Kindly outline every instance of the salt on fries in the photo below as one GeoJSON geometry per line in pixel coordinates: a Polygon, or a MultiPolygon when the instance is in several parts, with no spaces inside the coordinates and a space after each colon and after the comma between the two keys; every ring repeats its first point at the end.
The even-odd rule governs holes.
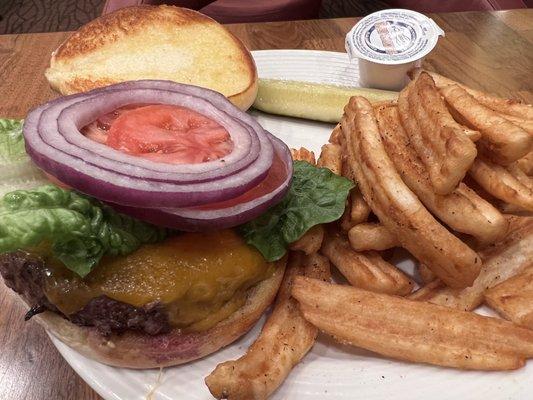
{"type": "Polygon", "coordinates": [[[533,268],[530,268],[525,271],[484,292],[485,302],[493,309],[505,318],[517,324],[533,330],[533,268]]]}
{"type": "Polygon", "coordinates": [[[510,174],[515,178],[523,185],[527,188],[531,190],[533,195],[533,177],[529,176],[522,168],[519,163],[520,160],[516,161],[518,162],[513,163],[506,167],[510,174]]]}
{"type": "Polygon", "coordinates": [[[328,232],[324,241],[321,251],[348,281],[351,285],[373,291],[394,294],[405,295],[411,292],[413,288],[413,282],[408,276],[396,267],[386,261],[376,252],[357,252],[350,248],[348,241],[340,236],[328,232]]]}
{"type": "Polygon", "coordinates": [[[402,122],[407,128],[408,135],[413,147],[416,151],[429,174],[431,184],[437,194],[447,194],[452,192],[465,175],[477,154],[476,147],[463,130],[450,114],[435,85],[432,78],[426,73],[421,73],[418,78],[410,83],[399,95],[398,105],[402,122]]]}
{"type": "Polygon", "coordinates": [[[427,170],[414,149],[409,146],[410,139],[401,124],[398,109],[395,105],[375,108],[376,115],[382,139],[387,152],[406,185],[413,191],[427,208],[450,227],[456,231],[471,235],[483,243],[492,243],[502,238],[507,230],[507,223],[499,211],[487,201],[482,198],[465,184],[461,183],[450,193],[446,195],[438,195],[433,190],[427,170]]]}
{"type": "Polygon", "coordinates": [[[409,298],[447,306],[463,310],[473,310],[483,302],[483,295],[485,291],[533,265],[533,218],[527,217],[514,217],[511,223],[511,230],[503,241],[491,246],[480,252],[483,262],[483,266],[473,285],[462,290],[458,290],[447,287],[440,281],[435,281],[423,287],[411,295],[409,298]]]}
{"type": "Polygon", "coordinates": [[[358,184],[365,199],[382,224],[396,236],[402,245],[420,261],[425,263],[445,282],[452,287],[461,288],[469,286],[479,273],[481,261],[478,255],[464,243],[444,228],[429,212],[402,180],[385,150],[371,104],[363,97],[352,97],[345,109],[345,114],[341,123],[343,133],[346,139],[350,165],[356,176],[358,184]]]}
{"type": "MultiPolygon", "coordinates": [[[[470,141],[475,142],[481,138],[481,133],[477,131],[460,124],[454,119],[441,96],[433,80],[430,75],[424,72],[420,74],[414,82],[414,86],[418,93],[418,100],[415,101],[417,107],[422,107],[427,113],[434,130],[449,131],[439,133],[445,138],[451,138],[457,141],[458,140],[467,146],[467,150],[463,149],[455,149],[460,151],[453,156],[459,157],[457,161],[461,163],[465,161],[465,156],[471,155],[477,153],[470,143],[466,142],[464,136],[468,137],[470,141]]],[[[450,143],[435,143],[445,148],[450,146],[449,151],[453,152],[453,147],[450,143]]]]}
{"type": "Polygon", "coordinates": [[[259,336],[244,355],[236,361],[228,361],[218,365],[214,371],[205,379],[207,385],[213,396],[219,399],[225,398],[235,400],[265,399],[280,386],[292,369],[307,353],[313,345],[318,331],[313,325],[303,318],[296,301],[291,296],[291,288],[296,277],[303,275],[320,280],[330,281],[329,261],[316,253],[306,257],[293,251],[290,255],[285,275],[272,312],[268,318],[259,336]]]}
{"type": "Polygon", "coordinates": [[[414,301],[399,297],[376,293],[349,286],[336,285],[305,277],[296,277],[292,289],[292,296],[299,301],[301,312],[308,321],[340,342],[369,350],[382,355],[398,359],[464,369],[493,370],[515,369],[524,365],[526,358],[533,357],[533,331],[519,327],[507,321],[427,303],[414,301]]]}

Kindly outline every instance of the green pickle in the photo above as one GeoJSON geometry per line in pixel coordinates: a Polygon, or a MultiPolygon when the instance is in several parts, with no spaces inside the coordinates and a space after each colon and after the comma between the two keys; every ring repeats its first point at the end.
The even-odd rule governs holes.
{"type": "Polygon", "coordinates": [[[294,81],[269,79],[259,79],[258,92],[253,108],[269,113],[332,123],[339,122],[343,114],[344,107],[352,96],[362,96],[367,98],[371,103],[397,100],[398,92],[375,89],[337,86],[294,81]]]}

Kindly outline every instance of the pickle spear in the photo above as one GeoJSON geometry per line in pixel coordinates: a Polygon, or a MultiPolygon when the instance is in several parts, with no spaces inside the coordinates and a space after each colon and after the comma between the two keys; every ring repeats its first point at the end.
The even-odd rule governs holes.
{"type": "Polygon", "coordinates": [[[397,99],[398,93],[390,91],[375,89],[350,87],[274,79],[259,79],[258,94],[252,107],[268,113],[334,123],[339,122],[342,116],[344,107],[351,96],[364,96],[372,103],[397,99]]]}

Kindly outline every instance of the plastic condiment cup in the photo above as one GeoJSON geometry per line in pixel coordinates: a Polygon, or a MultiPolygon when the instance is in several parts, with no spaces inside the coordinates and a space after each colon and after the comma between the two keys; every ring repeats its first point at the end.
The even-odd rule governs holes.
{"type": "Polygon", "coordinates": [[[408,80],[406,73],[414,67],[419,66],[426,55],[431,52],[437,43],[439,36],[444,36],[444,32],[433,20],[418,12],[402,9],[389,9],[376,12],[361,19],[350,31],[346,37],[346,49],[351,60],[357,59],[359,64],[360,84],[365,87],[393,90],[400,90],[407,84],[408,80]]]}

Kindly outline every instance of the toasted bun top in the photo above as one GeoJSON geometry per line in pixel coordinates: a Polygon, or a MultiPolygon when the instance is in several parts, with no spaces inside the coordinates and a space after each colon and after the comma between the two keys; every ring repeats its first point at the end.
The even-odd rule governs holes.
{"type": "Polygon", "coordinates": [[[257,90],[257,74],[254,62],[249,52],[241,42],[220,24],[205,15],[189,9],[163,5],[127,7],[100,17],[83,26],[62,44],[52,55],[50,65],[45,74],[52,87],[63,94],[72,94],[128,80],[150,79],[169,80],[210,88],[223,94],[241,108],[248,108],[255,98],[257,90]]]}

